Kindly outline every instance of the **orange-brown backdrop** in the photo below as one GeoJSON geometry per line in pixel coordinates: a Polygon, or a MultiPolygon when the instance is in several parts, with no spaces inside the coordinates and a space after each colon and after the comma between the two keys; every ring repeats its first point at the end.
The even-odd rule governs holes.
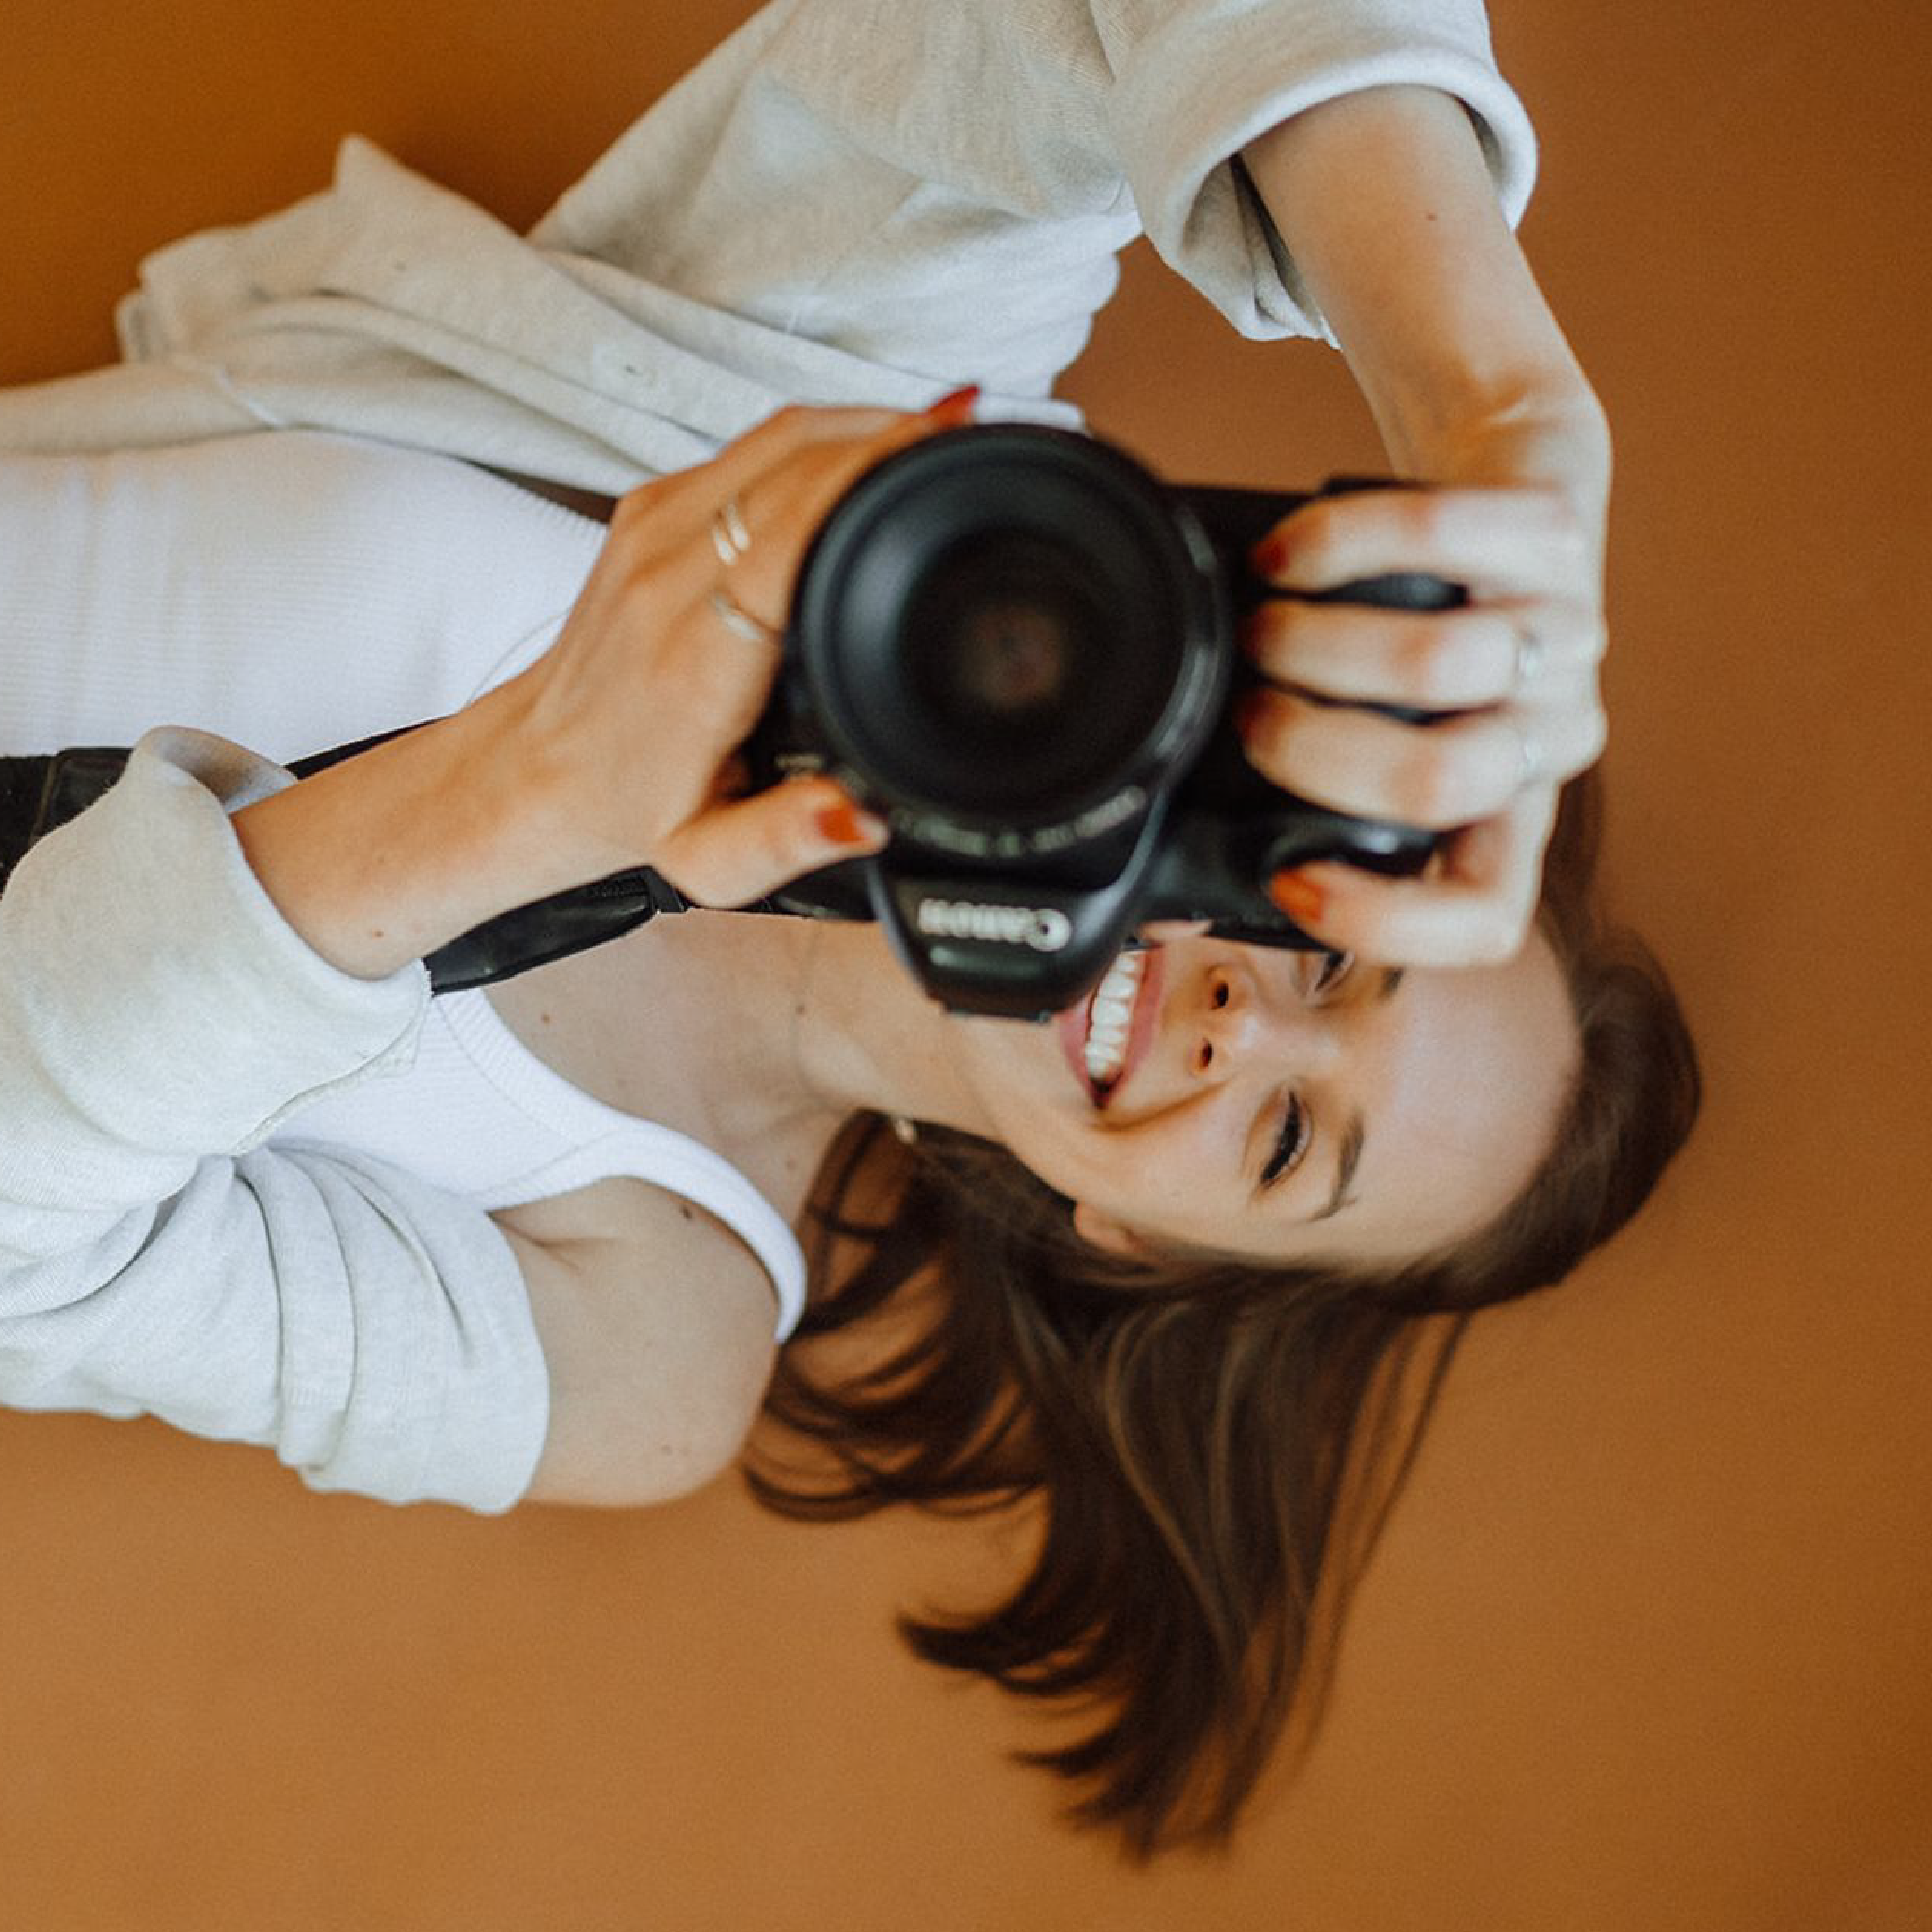
{"type": "MultiPolygon", "coordinates": [[[[0,1922],[33,1931],[880,1932],[1284,1928],[1298,1932],[1892,1932],[1926,1924],[1926,9],[1915,4],[1500,4],[1495,37],[1545,144],[1526,242],[1616,425],[1611,854],[1616,896],[1672,962],[1702,1036],[1711,1089],[1706,1124],[1650,1212],[1568,1289],[1480,1320],[1358,1607],[1329,1731],[1298,1786],[1271,1785],[1234,1857],[1132,1874],[1054,1822],[1048,1787],[1001,1755],[1035,1734],[996,1697],[916,1666],[890,1634],[892,1606],[998,1574],[999,1532],[916,1521],[813,1529],[760,1514],[729,1478],[674,1510],[628,1516],[532,1510],[500,1521],[310,1496],[264,1455],[88,1418],[0,1418],[0,1922]]],[[[520,225],[751,8],[741,4],[0,5],[0,380],[25,380],[110,358],[109,310],[146,250],[190,229],[266,213],[323,184],[337,137],[354,129],[520,225]]],[[[1245,344],[1142,246],[1065,392],[1171,476],[1292,487],[1378,454],[1338,360],[1317,346],[1245,344]]]]}

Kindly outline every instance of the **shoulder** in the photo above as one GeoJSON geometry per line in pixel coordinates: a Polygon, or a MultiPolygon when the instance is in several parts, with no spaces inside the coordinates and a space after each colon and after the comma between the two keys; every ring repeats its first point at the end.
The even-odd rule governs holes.
{"type": "Polygon", "coordinates": [[[628,1506],[669,1500],[695,1490],[730,1467],[759,1412],[775,1359],[776,1298],[764,1266],[730,1230],[704,1210],[644,1181],[620,1178],[493,1216],[518,1255],[550,1381],[550,1416],[545,1447],[526,1500],[628,1506]]]}

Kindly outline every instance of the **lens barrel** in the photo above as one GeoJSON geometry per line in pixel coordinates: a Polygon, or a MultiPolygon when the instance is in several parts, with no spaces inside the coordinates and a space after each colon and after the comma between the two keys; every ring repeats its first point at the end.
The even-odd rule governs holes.
{"type": "Polygon", "coordinates": [[[950,432],[892,458],[865,476],[828,518],[802,564],[792,615],[794,663],[826,749],[876,804],[940,847],[964,853],[994,837],[1000,857],[1050,855],[1130,815],[1201,749],[1225,696],[1229,666],[1217,629],[1211,558],[1156,483],[1130,460],[1091,439],[1036,426],[1008,424],[950,432]]]}

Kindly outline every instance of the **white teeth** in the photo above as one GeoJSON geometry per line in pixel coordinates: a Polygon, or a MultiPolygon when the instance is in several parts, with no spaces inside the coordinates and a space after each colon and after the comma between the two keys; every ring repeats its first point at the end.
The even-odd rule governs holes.
{"type": "Polygon", "coordinates": [[[1143,972],[1143,956],[1135,952],[1121,954],[1102,982],[1090,1004],[1084,1060],[1088,1076],[1097,1085],[1106,1085],[1118,1077],[1124,1066],[1134,1003],[1143,972]]]}

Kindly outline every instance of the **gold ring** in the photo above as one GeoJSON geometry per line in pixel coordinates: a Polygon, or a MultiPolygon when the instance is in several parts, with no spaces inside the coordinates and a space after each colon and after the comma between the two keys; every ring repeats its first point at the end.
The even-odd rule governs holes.
{"type": "Polygon", "coordinates": [[[734,497],[728,500],[715,517],[710,528],[713,543],[722,562],[728,567],[738,561],[748,551],[750,539],[737,500],[734,497]]]}
{"type": "Polygon", "coordinates": [[[781,633],[741,609],[720,588],[710,592],[709,602],[718,616],[736,634],[752,644],[776,644],[781,640],[781,633]]]}

